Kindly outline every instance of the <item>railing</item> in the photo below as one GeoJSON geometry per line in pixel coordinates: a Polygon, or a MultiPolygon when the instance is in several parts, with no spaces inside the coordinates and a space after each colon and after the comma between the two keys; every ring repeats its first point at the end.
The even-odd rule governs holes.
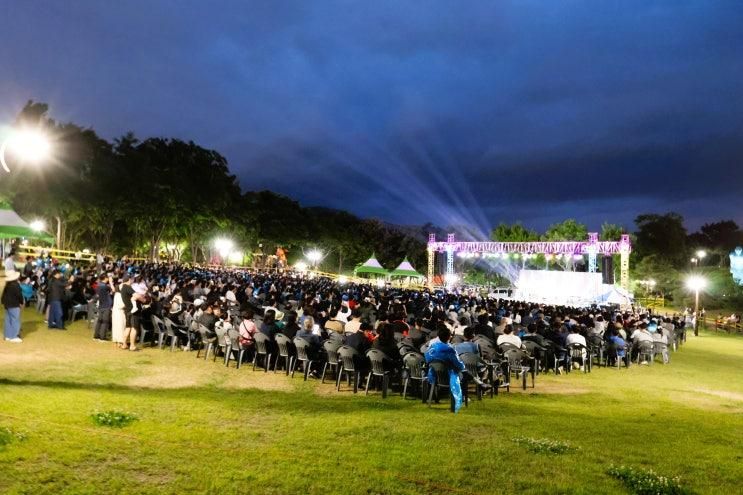
{"type": "Polygon", "coordinates": [[[650,308],[661,308],[665,307],[665,300],[664,296],[656,296],[652,297],[636,298],[635,302],[643,307],[650,308]]]}

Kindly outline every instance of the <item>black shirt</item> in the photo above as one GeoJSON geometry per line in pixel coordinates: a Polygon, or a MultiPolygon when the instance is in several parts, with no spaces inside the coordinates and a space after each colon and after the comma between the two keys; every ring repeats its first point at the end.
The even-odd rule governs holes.
{"type": "Polygon", "coordinates": [[[134,295],[134,291],[130,284],[123,284],[121,288],[121,294],[123,303],[126,311],[130,313],[133,307],[132,296],[134,295]]]}
{"type": "Polygon", "coordinates": [[[48,298],[50,302],[55,301],[63,301],[65,295],[66,281],[61,278],[53,278],[49,284],[49,296],[48,298]]]}
{"type": "Polygon", "coordinates": [[[2,294],[2,302],[3,306],[7,309],[12,308],[19,308],[23,303],[23,298],[19,282],[16,280],[7,283],[2,294]]]}

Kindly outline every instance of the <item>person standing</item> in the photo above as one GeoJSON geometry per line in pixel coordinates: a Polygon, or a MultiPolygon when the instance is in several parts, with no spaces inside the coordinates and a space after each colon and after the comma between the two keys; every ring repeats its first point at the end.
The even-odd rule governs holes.
{"type": "Polygon", "coordinates": [[[99,278],[99,282],[96,290],[96,294],[98,302],[98,314],[95,325],[94,335],[94,339],[98,341],[107,341],[108,331],[111,325],[111,314],[113,303],[110,282],[105,274],[101,274],[99,278]]]}
{"type": "Polygon", "coordinates": [[[19,282],[20,273],[16,271],[6,271],[6,283],[2,295],[2,303],[5,308],[4,333],[5,341],[16,343],[23,342],[19,335],[20,331],[21,306],[23,305],[23,298],[19,282]]]}
{"type": "Polygon", "coordinates": [[[62,274],[59,270],[55,270],[49,284],[48,294],[49,308],[48,328],[51,329],[55,328],[61,330],[65,330],[64,325],[64,316],[62,304],[65,296],[66,283],[64,279],[62,279],[62,274]]]}
{"type": "Polygon", "coordinates": [[[6,274],[8,274],[15,271],[15,250],[10,250],[8,254],[8,255],[4,261],[4,267],[6,274]]]}
{"type": "Polygon", "coordinates": [[[125,350],[137,351],[136,340],[137,332],[133,325],[132,318],[132,311],[134,303],[133,299],[135,292],[132,286],[130,275],[124,275],[120,291],[124,306],[125,322],[125,329],[123,339],[122,349],[125,350]]]}
{"type": "Polygon", "coordinates": [[[116,345],[123,347],[126,324],[125,307],[120,290],[116,290],[113,299],[113,304],[111,314],[112,342],[116,345]]]}

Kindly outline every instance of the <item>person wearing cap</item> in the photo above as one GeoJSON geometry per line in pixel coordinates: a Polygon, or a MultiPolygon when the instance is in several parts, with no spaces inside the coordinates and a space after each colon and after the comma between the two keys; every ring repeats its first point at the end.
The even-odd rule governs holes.
{"type": "Polygon", "coordinates": [[[14,270],[10,271],[6,271],[6,283],[2,295],[2,303],[5,308],[4,331],[5,341],[16,343],[21,343],[20,333],[21,323],[21,308],[23,304],[23,298],[19,282],[20,273],[14,270]]]}

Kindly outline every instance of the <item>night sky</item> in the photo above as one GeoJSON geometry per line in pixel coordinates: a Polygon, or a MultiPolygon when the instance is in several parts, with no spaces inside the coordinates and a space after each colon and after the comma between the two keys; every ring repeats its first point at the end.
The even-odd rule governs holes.
{"type": "Polygon", "coordinates": [[[538,229],[571,216],[597,229],[603,220],[631,227],[637,213],[679,211],[693,230],[706,221],[731,218],[743,225],[743,3],[739,1],[484,1],[480,2],[388,1],[127,1],[82,0],[66,1],[0,0],[0,124],[10,123],[28,98],[50,103],[52,118],[92,127],[109,140],[131,130],[139,137],[164,136],[191,140],[224,153],[245,190],[269,189],[291,196],[307,206],[323,205],[397,223],[470,224],[484,233],[498,221],[519,221],[538,229]]]}

